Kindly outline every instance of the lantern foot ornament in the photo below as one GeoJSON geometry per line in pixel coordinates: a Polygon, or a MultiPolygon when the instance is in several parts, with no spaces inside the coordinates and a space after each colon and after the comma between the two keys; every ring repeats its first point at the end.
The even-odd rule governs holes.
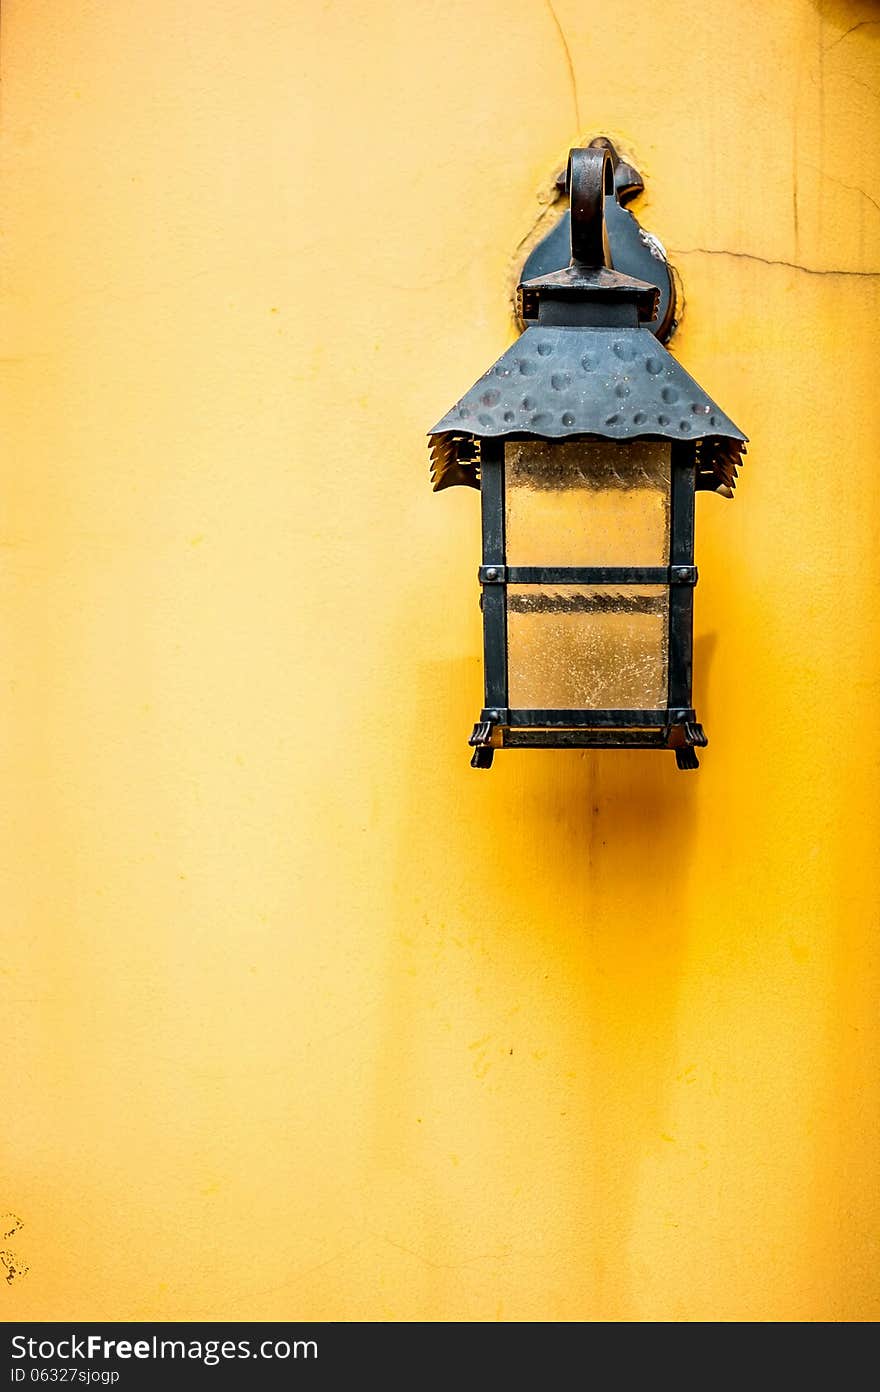
{"type": "Polygon", "coordinates": [[[657,287],[612,269],[605,223],[605,199],[614,195],[613,165],[607,147],[571,150],[567,177],[571,206],[571,265],[524,282],[517,293],[526,331],[430,432],[434,488],[468,485],[481,490],[485,704],[470,738],[473,767],[490,768],[496,750],[511,748],[600,748],[673,749],[680,769],[697,768],[696,748],[708,743],[692,707],[694,491],[710,489],[731,497],[746,438],[646,328],[656,317],[657,287]]]}
{"type": "Polygon", "coordinates": [[[474,746],[474,753],[471,760],[471,766],[477,768],[491,768],[494,756],[494,750],[492,746],[492,736],[493,726],[490,720],[481,720],[475,724],[472,734],[468,742],[470,746],[474,746]]]}

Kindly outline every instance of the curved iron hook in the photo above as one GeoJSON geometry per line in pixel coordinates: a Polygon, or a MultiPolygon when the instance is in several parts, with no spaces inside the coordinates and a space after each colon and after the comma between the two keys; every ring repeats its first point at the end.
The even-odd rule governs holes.
{"type": "Polygon", "coordinates": [[[566,178],[570,198],[571,218],[571,263],[595,269],[612,266],[604,212],[605,198],[614,195],[614,170],[611,156],[607,148],[590,147],[570,149],[566,178]]]}

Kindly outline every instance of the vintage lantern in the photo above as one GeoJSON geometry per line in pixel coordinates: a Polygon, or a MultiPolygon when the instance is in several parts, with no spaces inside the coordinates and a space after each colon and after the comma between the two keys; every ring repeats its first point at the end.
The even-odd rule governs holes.
{"type": "Polygon", "coordinates": [[[572,149],[567,176],[571,208],[571,263],[567,268],[523,283],[518,291],[526,332],[430,431],[434,489],[464,484],[481,490],[485,704],[471,737],[474,767],[489,768],[498,748],[672,748],[681,769],[697,768],[695,748],[708,742],[692,706],[692,645],[695,489],[711,489],[730,497],[746,438],[645,327],[655,315],[657,287],[612,270],[603,207],[615,187],[608,149],[572,149]]]}

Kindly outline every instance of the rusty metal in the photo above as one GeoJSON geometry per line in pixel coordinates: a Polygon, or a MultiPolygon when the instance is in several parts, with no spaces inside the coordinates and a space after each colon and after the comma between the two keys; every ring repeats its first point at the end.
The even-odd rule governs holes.
{"type": "Polygon", "coordinates": [[[745,443],[745,435],[656,339],[649,327],[656,303],[657,287],[609,267],[610,248],[604,228],[609,203],[615,204],[611,151],[596,147],[572,151],[567,174],[575,183],[569,265],[523,282],[518,290],[526,331],[430,431],[432,474],[435,490],[461,484],[479,487],[482,441],[515,436],[560,439],[583,435],[621,441],[645,436],[695,443],[696,488],[732,491],[745,443]]]}
{"type": "MultiPolygon", "coordinates": [[[[606,197],[606,223],[611,252],[611,264],[618,270],[656,285],[658,290],[657,309],[648,327],[663,342],[668,341],[675,329],[677,305],[675,281],[664,249],[657,237],[642,228],[636,218],[624,205],[645,189],[642,177],[632,165],[620,158],[613,144],[607,137],[599,136],[590,143],[589,149],[607,149],[611,158],[614,176],[614,196],[606,197]]],[[[529,280],[565,266],[568,262],[570,239],[570,216],[566,210],[551,231],[532,248],[523,266],[521,280],[529,280]]],[[[557,177],[556,185],[561,193],[568,194],[567,169],[557,177]]]]}
{"type": "MultiPolygon", "coordinates": [[[[730,494],[745,444],[745,435],[661,345],[650,328],[659,299],[657,285],[614,268],[607,230],[608,208],[616,206],[612,152],[602,145],[571,151],[568,169],[571,203],[569,264],[523,281],[519,288],[521,311],[528,326],[518,340],[432,428],[432,476],[436,490],[462,483],[480,488],[482,505],[482,594],[485,703],[470,740],[475,768],[490,768],[496,748],[661,748],[674,750],[679,769],[697,768],[696,749],[708,741],[692,707],[693,602],[697,573],[694,563],[694,493],[700,487],[730,494]],[[659,567],[595,565],[587,555],[583,565],[522,567],[509,563],[506,550],[506,440],[670,440],[669,562],[659,567]],[[656,709],[523,709],[509,705],[507,618],[523,597],[508,592],[511,585],[598,586],[668,586],[668,652],[666,698],[656,709]]],[[[611,602],[606,594],[579,594],[573,589],[541,597],[549,612],[599,612],[611,602]]],[[[633,612],[642,612],[659,601],[636,591],[629,598],[633,612]]]]}
{"type": "MultiPolygon", "coordinates": [[[[614,188],[619,203],[624,206],[644,190],[644,181],[634,166],[620,158],[614,145],[606,136],[594,137],[587,148],[606,148],[611,156],[614,175],[614,188]]],[[[560,193],[568,194],[568,166],[559,173],[555,181],[556,186],[560,193]]]]}

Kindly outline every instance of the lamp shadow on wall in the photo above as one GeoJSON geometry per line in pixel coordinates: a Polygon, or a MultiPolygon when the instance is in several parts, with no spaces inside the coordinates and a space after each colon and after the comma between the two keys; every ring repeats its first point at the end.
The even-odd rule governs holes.
{"type": "MultiPolygon", "coordinates": [[[[689,898],[700,773],[678,771],[671,753],[603,751],[577,756],[532,757],[513,775],[522,787],[517,818],[523,831],[517,859],[529,872],[516,876],[509,890],[528,909],[525,931],[538,924],[548,960],[566,967],[568,1009],[562,1023],[559,1055],[577,1081],[573,1101],[581,1119],[570,1159],[582,1177],[573,1230],[580,1232],[595,1283],[582,1317],[615,1319],[638,1307],[638,1271],[629,1236],[646,1226],[644,1206],[649,1210],[648,1224],[658,1222],[656,1176],[676,1142],[673,1091],[689,1065],[679,1035],[679,996],[692,930],[689,898]],[[545,848],[541,859],[528,857],[527,841],[533,837],[545,848]]],[[[695,669],[705,679],[715,635],[706,635],[695,646],[695,669]]],[[[697,703],[711,729],[709,713],[697,703]]]]}
{"type": "Polygon", "coordinates": [[[812,0],[815,8],[820,17],[828,23],[841,26],[844,31],[852,32],[856,28],[861,29],[874,22],[874,18],[880,13],[880,0],[812,0]]]}
{"type": "MultiPolygon", "coordinates": [[[[677,1023],[680,984],[691,929],[689,891],[700,772],[680,772],[668,751],[512,751],[499,753],[490,773],[470,769],[466,739],[481,701],[479,661],[418,662],[409,674],[417,685],[411,709],[432,720],[435,738],[406,781],[411,804],[402,811],[394,877],[398,895],[396,916],[412,923],[406,944],[393,946],[387,979],[387,1051],[383,1085],[395,1100],[376,1098],[385,1116],[425,1108],[420,1061],[430,1057],[432,1024],[424,1008],[425,979],[435,1000],[457,993],[472,1001],[470,1035],[495,1035],[506,1020],[498,1071],[512,1058],[521,1059],[518,1078],[510,1068],[509,1111],[489,1110],[508,1119],[509,1131],[494,1136],[484,1153],[515,1153],[538,1189],[549,1165],[564,1184],[564,1231],[551,1238],[540,1230],[542,1203],[534,1197],[510,1215],[510,1244],[515,1250],[563,1241],[584,1270],[584,1288],[548,1305],[548,1318],[612,1319],[632,1307],[636,1277],[629,1264],[627,1235],[634,1231],[646,1166],[671,1143],[669,1094],[683,1063],[677,1023]],[[402,903],[398,886],[412,883],[412,865],[419,866],[419,902],[402,903]],[[449,924],[453,924],[465,955],[447,963],[449,924]],[[411,1041],[406,1059],[400,1059],[400,1039],[411,1041]],[[401,1088],[414,1094],[401,1109],[401,1088]]],[[[449,1045],[450,1089],[467,1088],[454,1071],[471,1069],[468,1038],[449,1045]]],[[[706,635],[695,644],[695,669],[705,679],[715,635],[706,635]]],[[[425,1191],[422,1202],[441,1209],[448,1198],[425,1191]]],[[[444,1277],[433,1268],[432,1287],[444,1277]]]]}

